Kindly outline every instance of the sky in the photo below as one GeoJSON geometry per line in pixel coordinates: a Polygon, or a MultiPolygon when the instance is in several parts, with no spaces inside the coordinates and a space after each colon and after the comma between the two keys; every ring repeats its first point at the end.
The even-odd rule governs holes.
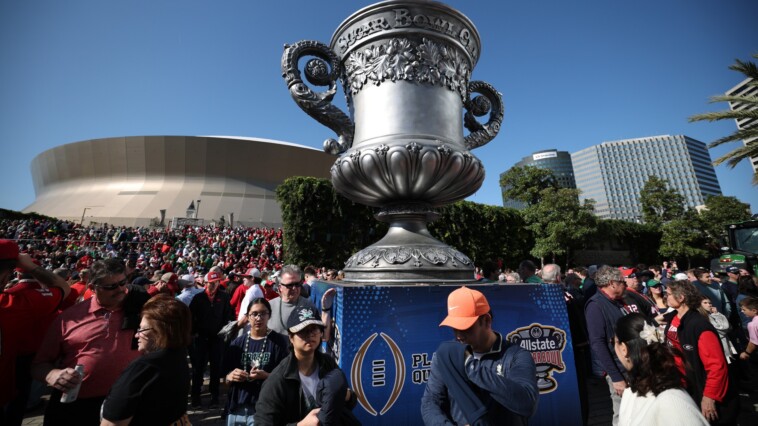
{"type": "MultiPolygon", "coordinates": [[[[321,149],[324,140],[335,136],[299,109],[291,99],[281,74],[282,45],[308,39],[329,43],[334,30],[353,12],[374,2],[361,0],[277,1],[229,0],[1,0],[0,9],[0,143],[4,157],[0,171],[0,208],[22,210],[36,199],[29,166],[36,155],[59,145],[96,138],[159,135],[219,135],[276,139],[321,149]]],[[[499,0],[495,1],[453,0],[445,2],[470,18],[479,30],[483,49],[471,79],[487,81],[503,94],[506,114],[498,137],[472,152],[484,162],[487,178],[469,201],[501,206],[498,175],[537,150],[552,149],[573,152],[606,141],[669,134],[683,134],[707,143],[736,131],[735,121],[688,123],[692,114],[728,109],[726,103],[709,103],[709,97],[723,93],[743,80],[742,74],[727,69],[736,59],[749,60],[758,50],[758,3],[754,0],[640,0],[629,2],[602,0],[499,0]]],[[[753,212],[758,212],[758,186],[751,185],[752,169],[746,161],[733,169],[718,165],[716,171],[723,193],[751,204],[753,212]]],[[[713,160],[738,146],[733,144],[710,151],[713,160]]]]}

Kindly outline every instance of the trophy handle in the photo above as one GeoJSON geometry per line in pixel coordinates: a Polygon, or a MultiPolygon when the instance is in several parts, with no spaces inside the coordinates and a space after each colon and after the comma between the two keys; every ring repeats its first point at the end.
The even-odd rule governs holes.
{"type": "Polygon", "coordinates": [[[466,102],[463,104],[467,112],[464,117],[464,125],[471,133],[465,137],[464,141],[466,148],[470,150],[484,145],[496,137],[499,131],[503,118],[504,112],[504,108],[501,94],[491,85],[482,81],[471,81],[468,85],[468,92],[466,102]],[[475,116],[480,117],[490,112],[490,117],[487,123],[483,125],[476,120],[475,116]],[[483,95],[471,98],[472,91],[483,95]]]}
{"type": "Polygon", "coordinates": [[[337,89],[337,80],[341,72],[341,66],[335,53],[326,45],[316,41],[304,40],[291,45],[285,45],[282,61],[282,75],[285,80],[292,97],[300,108],[320,123],[331,129],[339,136],[339,140],[327,139],[324,143],[324,151],[334,155],[339,155],[351,147],[354,133],[354,123],[345,113],[331,103],[337,89]],[[325,92],[315,93],[304,83],[297,62],[306,55],[315,57],[307,62],[305,68],[306,81],[316,86],[329,86],[325,92]]]}

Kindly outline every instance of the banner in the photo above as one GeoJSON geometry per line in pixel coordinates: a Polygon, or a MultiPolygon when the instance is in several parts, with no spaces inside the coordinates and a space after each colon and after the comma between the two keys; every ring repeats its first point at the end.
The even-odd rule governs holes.
{"type": "MultiPolygon", "coordinates": [[[[438,326],[447,314],[447,295],[459,286],[376,286],[348,287],[338,286],[334,315],[335,326],[331,344],[333,352],[359,400],[354,412],[365,425],[422,425],[420,403],[429,374],[433,353],[442,341],[455,339],[451,328],[438,326]]],[[[537,413],[530,420],[529,425],[563,425],[582,424],[569,325],[562,287],[557,285],[509,284],[471,284],[487,297],[493,314],[493,328],[510,341],[530,351],[537,367],[537,378],[540,395],[537,413]]]]}

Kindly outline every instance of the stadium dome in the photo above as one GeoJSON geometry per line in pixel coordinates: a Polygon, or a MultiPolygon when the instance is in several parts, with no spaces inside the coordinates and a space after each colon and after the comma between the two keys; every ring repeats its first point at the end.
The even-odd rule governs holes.
{"type": "Polygon", "coordinates": [[[146,226],[161,219],[161,210],[165,210],[164,225],[177,218],[193,217],[187,211],[191,204],[196,209],[197,217],[206,222],[232,219],[235,225],[281,227],[281,211],[275,199],[275,188],[290,176],[307,176],[327,178],[335,157],[315,149],[290,143],[262,139],[214,136],[201,137],[183,136],[137,136],[96,139],[62,145],[40,153],[30,164],[37,199],[23,211],[34,212],[76,222],[137,226],[146,226]]]}

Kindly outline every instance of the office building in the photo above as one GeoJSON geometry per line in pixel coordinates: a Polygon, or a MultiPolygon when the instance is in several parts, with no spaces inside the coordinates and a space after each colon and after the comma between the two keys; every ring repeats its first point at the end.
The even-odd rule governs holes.
{"type": "Polygon", "coordinates": [[[577,188],[581,190],[580,200],[591,198],[595,200],[595,213],[598,217],[606,219],[617,219],[640,222],[642,217],[639,199],[640,191],[651,174],[667,180],[669,188],[677,190],[685,199],[686,207],[693,208],[704,204],[708,195],[721,195],[721,191],[708,150],[704,143],[683,135],[663,135],[648,137],[605,142],[571,154],[577,188]]]}
{"type": "MultiPolygon", "coordinates": [[[[747,84],[754,80],[752,78],[748,78],[726,92],[726,96],[750,96],[754,97],[758,96],[758,86],[750,86],[747,84]]],[[[758,125],[758,120],[754,118],[744,118],[735,120],[737,125],[738,130],[743,130],[753,126],[758,125]]],[[[747,106],[739,102],[729,102],[731,110],[736,111],[747,108],[747,106]]],[[[752,157],[750,160],[755,174],[758,174],[758,157],[752,157]]],[[[743,141],[744,145],[757,140],[755,138],[743,141]]]]}
{"type": "MultiPolygon", "coordinates": [[[[518,167],[531,166],[550,170],[555,177],[559,186],[565,188],[576,188],[572,163],[571,154],[565,151],[558,151],[554,149],[549,149],[536,152],[531,155],[522,158],[522,160],[516,163],[513,167],[518,167]]],[[[525,207],[524,204],[512,199],[507,199],[503,196],[503,206],[520,209],[525,207]]],[[[501,177],[507,172],[501,173],[501,177]]],[[[506,190],[502,186],[501,191],[506,190]]]]}

